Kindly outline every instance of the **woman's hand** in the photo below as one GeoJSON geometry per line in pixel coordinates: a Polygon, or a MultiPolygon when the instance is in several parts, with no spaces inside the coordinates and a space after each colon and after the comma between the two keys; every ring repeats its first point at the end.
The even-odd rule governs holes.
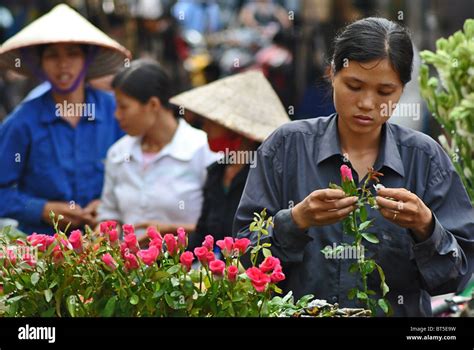
{"type": "Polygon", "coordinates": [[[291,211],[293,219],[298,228],[302,229],[306,229],[313,226],[320,226],[332,224],[342,220],[347,217],[350,213],[356,209],[357,197],[346,197],[345,193],[341,190],[333,189],[322,189],[314,191],[310,194],[301,202],[296,205],[291,211]]]}
{"type": "Polygon", "coordinates": [[[59,221],[59,225],[58,225],[61,230],[65,229],[70,222],[70,229],[81,228],[84,224],[85,215],[82,207],[78,204],[72,205],[67,202],[58,202],[50,201],[45,204],[43,209],[42,216],[43,221],[51,225],[53,225],[49,217],[49,214],[52,210],[56,216],[62,215],[63,219],[59,221]]]}
{"type": "Polygon", "coordinates": [[[411,230],[418,241],[423,241],[429,238],[432,233],[434,225],[434,219],[431,211],[417,195],[403,188],[380,188],[377,193],[376,202],[380,209],[380,213],[388,220],[400,226],[411,230]],[[387,198],[394,198],[392,200],[387,198]]]}

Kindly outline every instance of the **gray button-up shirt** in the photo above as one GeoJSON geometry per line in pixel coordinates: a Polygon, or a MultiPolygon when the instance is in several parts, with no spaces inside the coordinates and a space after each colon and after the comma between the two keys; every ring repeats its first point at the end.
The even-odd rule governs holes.
{"type": "MultiPolygon", "coordinates": [[[[374,168],[384,174],[380,182],[388,188],[405,188],[416,194],[432,211],[435,222],[434,230],[429,239],[420,243],[415,242],[410,231],[388,221],[375,208],[368,211],[370,218],[375,218],[374,224],[369,231],[377,235],[381,242],[377,244],[365,243],[365,256],[373,259],[383,268],[390,291],[387,295],[396,316],[431,316],[430,296],[452,292],[462,287],[471,278],[474,261],[474,211],[460,179],[446,153],[434,140],[422,133],[386,122],[383,127],[379,153],[374,168]]],[[[357,306],[357,300],[348,300],[347,294],[350,289],[361,285],[356,275],[347,271],[354,259],[327,259],[321,251],[324,247],[342,243],[351,243],[352,236],[344,235],[341,222],[321,227],[312,227],[305,231],[299,230],[292,220],[290,208],[302,200],[314,190],[328,188],[329,182],[340,184],[340,167],[346,160],[341,153],[337,127],[337,114],[327,117],[291,122],[279,128],[258,149],[257,166],[251,169],[235,218],[233,231],[240,237],[248,237],[255,243],[255,234],[249,232],[248,226],[252,221],[254,212],[260,212],[264,207],[274,218],[274,229],[269,229],[269,238],[273,255],[281,259],[286,277],[283,287],[285,292],[292,290],[297,299],[308,293],[349,308],[357,306]]],[[[369,278],[368,285],[371,290],[380,291],[378,275],[375,271],[369,278]]]]}

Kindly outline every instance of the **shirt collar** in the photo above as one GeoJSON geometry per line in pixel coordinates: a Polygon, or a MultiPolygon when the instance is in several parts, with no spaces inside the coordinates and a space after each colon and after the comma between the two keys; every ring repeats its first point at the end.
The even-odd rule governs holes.
{"type": "MultiPolygon", "coordinates": [[[[202,146],[202,140],[196,140],[197,135],[194,129],[182,119],[180,119],[176,130],[171,141],[157,154],[157,160],[165,156],[169,156],[181,161],[190,161],[193,157],[198,147],[202,146]],[[196,142],[192,142],[194,138],[196,142]]],[[[142,156],[141,145],[142,137],[135,137],[133,141],[130,144],[129,155],[139,161],[142,161],[142,156]]]]}
{"type": "MultiPolygon", "coordinates": [[[[379,171],[384,166],[389,167],[403,177],[405,176],[404,168],[398,148],[396,139],[392,125],[387,121],[382,127],[381,134],[381,142],[377,159],[374,168],[379,171]]],[[[326,130],[321,139],[317,161],[318,164],[327,159],[335,155],[342,155],[341,152],[340,141],[337,126],[338,115],[334,114],[331,118],[326,129],[326,130]]]]}

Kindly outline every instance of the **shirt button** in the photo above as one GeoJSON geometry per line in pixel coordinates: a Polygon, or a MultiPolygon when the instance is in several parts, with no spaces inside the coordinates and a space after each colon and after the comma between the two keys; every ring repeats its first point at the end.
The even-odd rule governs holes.
{"type": "Polygon", "coordinates": [[[338,301],[338,297],[337,296],[333,296],[332,298],[332,302],[335,303],[338,301]]]}

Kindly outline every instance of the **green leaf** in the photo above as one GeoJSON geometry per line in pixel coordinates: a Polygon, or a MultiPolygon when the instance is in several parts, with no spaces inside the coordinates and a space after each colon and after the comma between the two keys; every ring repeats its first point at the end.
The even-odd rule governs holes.
{"type": "Polygon", "coordinates": [[[179,264],[175,265],[174,265],[169,268],[166,272],[171,275],[176,273],[181,270],[181,265],[179,264]]]}
{"type": "Polygon", "coordinates": [[[134,293],[130,299],[130,304],[135,305],[137,305],[139,301],[139,299],[138,295],[135,294],[134,293]]]}
{"type": "Polygon", "coordinates": [[[67,309],[71,317],[75,317],[76,315],[76,311],[77,299],[74,295],[70,295],[66,300],[66,303],[67,309]]]}
{"type": "Polygon", "coordinates": [[[366,205],[362,205],[359,209],[360,209],[360,218],[362,222],[366,222],[367,218],[367,210],[365,206],[366,205]]]}
{"type": "MultiPolygon", "coordinates": [[[[153,277],[154,280],[159,281],[163,280],[164,279],[169,277],[170,275],[169,273],[161,270],[154,272],[153,277]]],[[[159,287],[159,283],[157,283],[158,285],[159,287]]],[[[154,288],[157,290],[159,289],[154,288]]]]}
{"type": "Polygon", "coordinates": [[[107,302],[102,313],[102,316],[105,317],[110,317],[114,314],[117,297],[116,296],[112,296],[107,302]]]}
{"type": "Polygon", "coordinates": [[[389,306],[386,300],[382,298],[380,299],[378,299],[378,304],[385,314],[387,314],[389,311],[389,306]]]}
{"type": "Polygon", "coordinates": [[[169,307],[173,309],[176,309],[175,301],[173,299],[169,294],[165,294],[165,300],[169,307]]]}
{"type": "Polygon", "coordinates": [[[357,291],[356,296],[357,294],[357,299],[364,300],[368,299],[368,295],[365,292],[361,291],[357,291]]]}
{"type": "Polygon", "coordinates": [[[55,312],[55,308],[50,308],[46,310],[42,312],[41,312],[40,316],[43,317],[53,317],[55,312]]]}
{"type": "Polygon", "coordinates": [[[383,270],[381,266],[377,264],[376,265],[381,281],[380,287],[382,291],[382,296],[384,296],[389,292],[389,288],[385,281],[385,275],[383,270]]]}
{"type": "Polygon", "coordinates": [[[53,294],[51,290],[52,289],[48,289],[44,290],[45,301],[50,302],[53,296],[53,294]]]}
{"type": "Polygon", "coordinates": [[[36,285],[38,282],[40,278],[40,277],[39,273],[36,272],[31,275],[31,283],[34,285],[36,285]]]}
{"type": "Polygon", "coordinates": [[[348,299],[350,300],[354,299],[358,292],[358,289],[357,288],[353,288],[349,290],[348,295],[348,299]]]}
{"type": "Polygon", "coordinates": [[[18,290],[23,290],[24,287],[23,286],[19,281],[15,281],[15,285],[18,290]]]}
{"type": "Polygon", "coordinates": [[[272,254],[270,250],[266,248],[264,248],[263,247],[262,252],[265,258],[271,256],[272,256],[272,254]]]}
{"type": "Polygon", "coordinates": [[[374,234],[370,233],[365,232],[361,233],[362,237],[371,243],[377,244],[378,242],[379,244],[379,240],[374,234]]]}
{"type": "Polygon", "coordinates": [[[350,273],[354,273],[358,272],[359,269],[358,264],[359,263],[352,263],[350,266],[349,271],[350,273]]]}
{"type": "Polygon", "coordinates": [[[362,263],[361,264],[361,271],[363,275],[367,275],[371,273],[372,273],[375,268],[375,264],[376,265],[374,260],[366,260],[362,263]]]}
{"type": "Polygon", "coordinates": [[[362,231],[368,227],[369,227],[373,220],[368,220],[370,221],[365,221],[360,224],[358,230],[361,231],[362,231]]]}

